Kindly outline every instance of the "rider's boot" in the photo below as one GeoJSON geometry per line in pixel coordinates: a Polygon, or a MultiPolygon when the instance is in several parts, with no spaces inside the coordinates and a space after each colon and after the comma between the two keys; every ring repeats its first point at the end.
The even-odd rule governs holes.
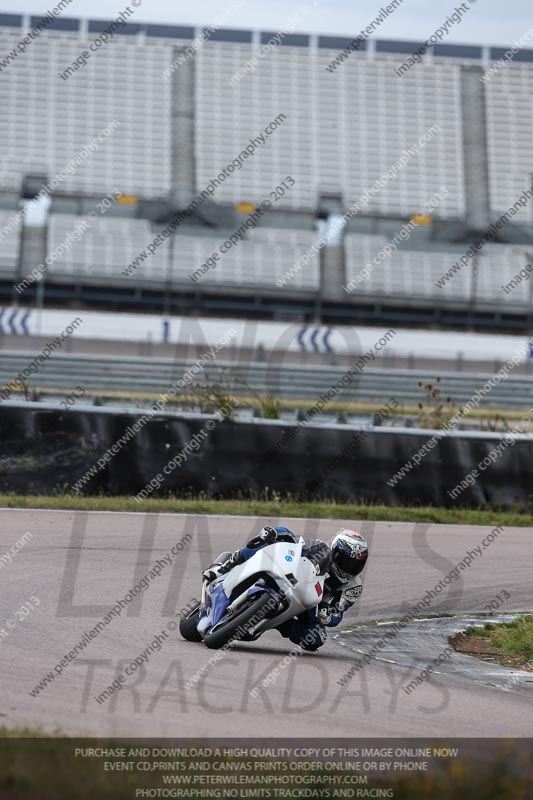
{"type": "MultiPolygon", "coordinates": [[[[204,579],[209,583],[218,577],[228,573],[232,568],[241,564],[245,561],[245,556],[242,549],[238,549],[228,558],[222,563],[216,562],[209,568],[202,573],[204,579]]],[[[258,535],[248,542],[245,549],[247,551],[247,557],[250,557],[250,550],[256,550],[268,544],[275,542],[277,537],[277,530],[271,527],[266,526],[261,529],[258,535]]]]}
{"type": "Polygon", "coordinates": [[[222,575],[226,574],[234,567],[243,563],[244,559],[241,549],[238,549],[227,559],[221,564],[216,563],[202,573],[204,579],[209,583],[222,575]]]}

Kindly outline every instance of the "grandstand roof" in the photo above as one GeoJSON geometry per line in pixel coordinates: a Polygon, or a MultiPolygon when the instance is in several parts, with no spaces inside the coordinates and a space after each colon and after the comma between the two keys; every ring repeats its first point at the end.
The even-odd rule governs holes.
{"type": "MultiPolygon", "coordinates": [[[[204,28],[198,27],[145,23],[125,24],[114,32],[118,35],[159,37],[167,39],[194,40],[204,28]]],[[[498,47],[447,43],[437,44],[432,48],[434,56],[479,60],[486,58],[498,60],[506,53],[505,47],[498,47]]],[[[279,42],[280,46],[316,46],[320,48],[337,49],[341,50],[349,45],[353,40],[348,37],[295,33],[289,33],[279,42]]],[[[90,33],[104,31],[114,20],[72,18],[61,16],[48,24],[49,31],[61,31],[69,33],[83,32],[87,29],[90,33]]],[[[370,39],[375,45],[375,52],[386,54],[406,54],[411,53],[424,43],[420,42],[387,39],[370,39]]],[[[254,34],[252,30],[220,28],[210,34],[208,41],[243,43],[251,42],[254,34]]],[[[25,15],[0,13],[0,27],[19,28],[26,27],[25,15]]],[[[533,62],[533,49],[521,49],[513,56],[516,62],[533,62]]],[[[259,36],[262,43],[268,42],[275,33],[260,31],[259,36]]],[[[43,17],[27,15],[30,27],[35,25],[43,17]]],[[[363,51],[367,49],[365,41],[359,49],[363,51]]]]}

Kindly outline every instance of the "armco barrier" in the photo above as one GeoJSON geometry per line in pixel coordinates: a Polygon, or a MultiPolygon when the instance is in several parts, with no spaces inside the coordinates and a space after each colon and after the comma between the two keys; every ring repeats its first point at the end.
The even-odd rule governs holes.
{"type": "MultiPolygon", "coordinates": [[[[159,494],[201,492],[213,497],[245,496],[265,489],[309,499],[335,498],[341,501],[369,501],[393,505],[402,503],[474,507],[496,502],[504,507],[529,504],[533,485],[533,436],[517,435],[493,462],[455,501],[447,494],[504,440],[501,434],[454,432],[444,434],[419,464],[394,484],[391,479],[433,434],[429,431],[382,427],[367,429],[343,425],[292,424],[279,421],[225,421],[217,422],[197,451],[191,453],[181,467],[166,477],[159,494]]],[[[0,490],[26,494],[44,494],[70,490],[141,415],[105,408],[78,408],[65,413],[48,403],[5,403],[0,406],[0,490]]],[[[83,493],[136,495],[201,431],[212,417],[197,414],[161,415],[150,420],[106,465],[84,484],[83,493]]]]}
{"type": "MultiPolygon", "coordinates": [[[[141,357],[135,358],[89,355],[57,353],[38,374],[32,375],[28,380],[29,386],[63,395],[67,386],[84,386],[87,395],[113,396],[112,391],[125,397],[164,393],[194,362],[188,361],[141,357]]],[[[206,363],[203,374],[210,383],[217,383],[224,369],[235,396],[249,396],[252,389],[262,395],[291,400],[305,400],[313,402],[346,374],[347,366],[327,366],[268,363],[234,362],[218,358],[206,363]]],[[[402,404],[415,405],[422,399],[423,391],[418,384],[435,383],[435,371],[392,368],[377,361],[368,363],[355,382],[338,393],[335,399],[344,402],[379,402],[385,397],[394,397],[402,404]]],[[[520,376],[511,372],[482,397],[480,408],[526,409],[533,405],[533,382],[530,376],[520,376]]],[[[495,369],[481,374],[438,371],[442,396],[451,396],[455,405],[462,405],[472,398],[504,364],[498,364],[495,369]]],[[[7,385],[28,366],[34,356],[27,353],[3,353],[0,362],[0,385],[7,385]]]]}

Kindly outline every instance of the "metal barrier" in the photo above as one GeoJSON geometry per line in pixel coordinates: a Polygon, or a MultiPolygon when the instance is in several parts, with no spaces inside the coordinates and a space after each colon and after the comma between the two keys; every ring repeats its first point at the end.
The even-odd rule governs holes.
{"type": "MultiPolygon", "coordinates": [[[[144,395],[155,396],[167,392],[190,367],[192,362],[157,359],[57,354],[50,359],[42,369],[27,379],[29,388],[56,390],[60,395],[79,385],[85,389],[86,395],[117,396],[123,397],[144,395]]],[[[348,371],[343,367],[305,366],[269,364],[218,362],[206,365],[203,374],[208,381],[216,384],[224,370],[231,379],[232,393],[239,397],[250,396],[253,392],[282,399],[314,401],[334,386],[348,371]]],[[[335,401],[381,403],[384,398],[393,397],[401,404],[413,405],[424,399],[424,390],[417,383],[435,383],[436,373],[439,377],[442,397],[450,396],[457,406],[464,405],[493,375],[395,369],[368,366],[354,380],[352,384],[335,393],[335,401]]],[[[527,409],[533,406],[533,379],[511,375],[487,392],[480,405],[487,408],[527,409]]],[[[2,353],[0,360],[0,386],[7,386],[25,369],[34,358],[33,354],[13,353],[2,353]]]]}

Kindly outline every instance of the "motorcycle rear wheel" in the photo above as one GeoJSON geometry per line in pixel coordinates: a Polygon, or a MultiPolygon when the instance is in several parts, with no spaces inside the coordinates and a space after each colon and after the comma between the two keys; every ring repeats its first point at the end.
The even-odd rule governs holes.
{"type": "Polygon", "coordinates": [[[270,617],[275,609],[272,596],[264,591],[260,595],[250,598],[250,602],[241,610],[235,613],[226,623],[216,627],[215,631],[204,634],[204,642],[207,647],[211,649],[220,649],[233,641],[237,641],[243,638],[246,633],[246,627],[255,617],[258,622],[263,619],[270,617]]]}

